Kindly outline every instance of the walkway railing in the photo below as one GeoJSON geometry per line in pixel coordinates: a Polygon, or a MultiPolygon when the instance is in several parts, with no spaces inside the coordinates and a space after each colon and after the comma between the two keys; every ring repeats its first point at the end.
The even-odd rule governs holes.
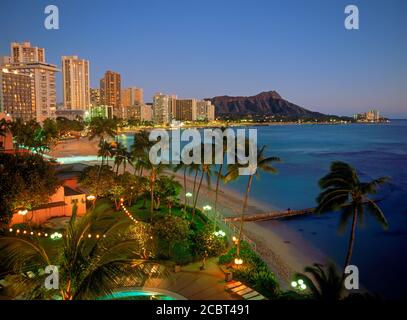
{"type": "MultiPolygon", "coordinates": [[[[208,219],[213,221],[218,227],[226,233],[229,238],[233,237],[233,236],[237,237],[239,233],[239,227],[235,225],[232,221],[229,221],[219,212],[216,214],[213,213],[213,210],[202,210],[202,212],[208,219]]],[[[255,252],[257,252],[257,247],[255,242],[248,237],[243,233],[242,237],[242,241],[244,241],[248,243],[255,252]]],[[[240,219],[234,221],[240,221],[240,219]]]]}

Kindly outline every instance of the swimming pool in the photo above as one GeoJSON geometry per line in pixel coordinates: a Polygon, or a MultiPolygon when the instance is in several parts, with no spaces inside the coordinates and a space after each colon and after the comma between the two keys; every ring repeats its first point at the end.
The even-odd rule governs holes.
{"type": "Polygon", "coordinates": [[[111,294],[103,297],[98,298],[98,300],[186,300],[186,298],[176,293],[161,289],[157,289],[153,288],[152,289],[144,288],[124,288],[117,290],[111,294]]]}

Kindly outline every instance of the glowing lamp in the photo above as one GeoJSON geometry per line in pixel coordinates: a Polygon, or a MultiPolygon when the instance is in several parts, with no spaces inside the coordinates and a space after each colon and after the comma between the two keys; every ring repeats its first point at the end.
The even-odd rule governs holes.
{"type": "Polygon", "coordinates": [[[26,209],[22,210],[18,210],[18,214],[21,215],[25,216],[28,212],[28,210],[26,209]]]}

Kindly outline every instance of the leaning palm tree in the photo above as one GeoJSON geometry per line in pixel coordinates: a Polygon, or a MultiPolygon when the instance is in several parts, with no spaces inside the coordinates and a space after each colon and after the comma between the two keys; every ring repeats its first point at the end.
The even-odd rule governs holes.
{"type": "Polygon", "coordinates": [[[311,298],[322,301],[329,302],[333,302],[338,301],[342,298],[344,290],[343,279],[341,275],[337,270],[335,264],[329,263],[324,271],[323,265],[315,263],[313,266],[308,266],[304,268],[305,273],[297,273],[294,278],[303,280],[311,294],[311,298]],[[306,275],[309,274],[310,276],[306,275]]]}
{"type": "Polygon", "coordinates": [[[373,195],[377,193],[379,187],[388,181],[389,177],[381,177],[368,182],[361,182],[355,169],[346,163],[337,161],[331,164],[329,173],[319,180],[319,187],[324,190],[319,194],[317,201],[318,205],[315,212],[320,213],[336,211],[341,211],[340,229],[344,229],[349,218],[352,217],[352,224],[347,253],[345,261],[344,268],[350,264],[355,240],[355,233],[358,219],[362,223],[365,211],[367,211],[373,215],[384,228],[388,227],[387,221],[382,211],[375,201],[369,198],[369,195],[373,195]]]}
{"type": "MultiPolygon", "coordinates": [[[[7,237],[0,238],[0,252],[4,265],[13,272],[11,284],[26,298],[45,298],[52,294],[56,294],[54,290],[43,290],[45,274],[36,268],[43,269],[47,266],[52,265],[58,266],[59,281],[59,295],[63,300],[86,299],[92,299],[111,294],[116,287],[130,283],[137,286],[143,286],[146,280],[153,275],[161,275],[162,266],[150,259],[146,260],[146,246],[150,246],[145,240],[140,238],[140,233],[147,238],[150,236],[142,234],[131,220],[123,216],[118,216],[107,204],[98,207],[81,218],[77,219],[75,209],[62,240],[63,242],[57,256],[53,257],[37,238],[7,237]],[[155,273],[156,269],[160,273],[155,273]]],[[[149,256],[152,252],[149,248],[149,256]]]]}
{"type": "MultiPolygon", "coordinates": [[[[253,176],[260,177],[260,172],[263,171],[267,173],[277,173],[277,169],[272,166],[272,162],[281,162],[280,158],[276,157],[266,157],[264,153],[265,153],[266,145],[257,150],[257,156],[256,154],[257,164],[257,168],[255,172],[249,176],[246,188],[245,196],[242,210],[241,215],[239,231],[237,243],[237,257],[240,253],[240,248],[243,232],[244,218],[248,203],[250,191],[253,179],[253,176]]],[[[244,167],[236,161],[236,164],[228,165],[228,171],[225,176],[225,183],[235,180],[239,177],[239,168],[244,167]]]]}

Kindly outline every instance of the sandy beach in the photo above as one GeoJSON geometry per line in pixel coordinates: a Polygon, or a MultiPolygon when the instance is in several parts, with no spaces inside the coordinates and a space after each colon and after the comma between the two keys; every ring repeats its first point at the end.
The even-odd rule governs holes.
{"type": "MultiPolygon", "coordinates": [[[[244,232],[247,237],[256,243],[256,247],[258,252],[274,272],[282,287],[286,289],[288,288],[292,275],[296,272],[302,272],[305,266],[318,262],[324,263],[327,259],[324,255],[305,241],[298,232],[285,228],[276,220],[271,221],[259,222],[246,222],[244,226],[244,232]]],[[[90,141],[86,138],[81,138],[78,140],[68,140],[59,142],[48,155],[56,158],[83,157],[97,155],[98,145],[97,139],[90,141]]],[[[218,211],[225,217],[240,215],[243,204],[243,193],[238,192],[228,187],[221,186],[218,198],[218,211]]],[[[198,201],[198,207],[202,208],[203,205],[210,204],[214,208],[215,190],[214,181],[211,189],[204,182],[201,188],[198,201]]],[[[255,199],[255,195],[251,195],[247,212],[247,214],[265,212],[275,210],[268,205],[255,199]]],[[[193,191],[193,177],[187,177],[187,191],[193,191]]],[[[181,173],[175,174],[177,180],[183,185],[183,177],[181,173]]],[[[88,164],[95,164],[95,161],[89,161],[88,164]]],[[[132,171],[131,167],[127,165],[127,170],[132,171]]]]}

